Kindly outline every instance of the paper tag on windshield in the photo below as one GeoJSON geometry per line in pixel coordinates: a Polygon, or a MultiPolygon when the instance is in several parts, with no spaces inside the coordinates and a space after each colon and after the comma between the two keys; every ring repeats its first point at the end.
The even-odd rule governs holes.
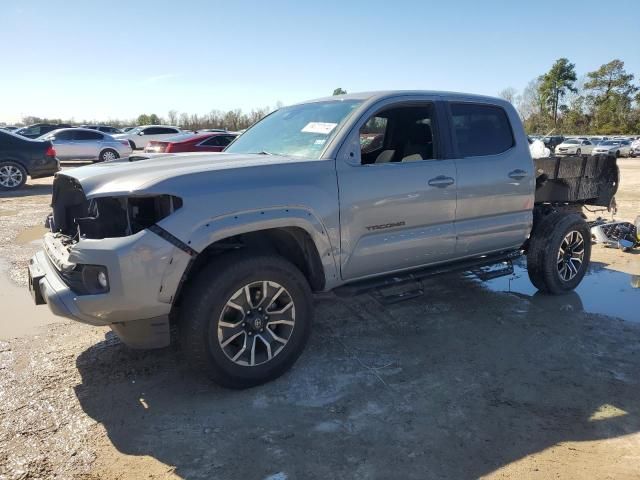
{"type": "Polygon", "coordinates": [[[312,122],[311,122],[310,121],[300,132],[310,133],[323,134],[328,135],[337,125],[337,123],[312,122]]]}

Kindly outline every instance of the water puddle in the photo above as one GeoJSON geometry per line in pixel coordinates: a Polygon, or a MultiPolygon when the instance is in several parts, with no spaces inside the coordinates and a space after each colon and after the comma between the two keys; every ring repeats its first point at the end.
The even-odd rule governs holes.
{"type": "Polygon", "coordinates": [[[582,311],[615,317],[634,322],[640,322],[640,276],[592,266],[577,289],[567,295],[559,296],[552,296],[539,293],[530,281],[526,269],[521,265],[514,264],[514,275],[495,279],[481,283],[486,287],[495,292],[510,292],[527,297],[530,301],[544,310],[555,311],[582,311]]]}
{"type": "Polygon", "coordinates": [[[6,265],[0,262],[0,305],[2,305],[2,314],[0,317],[0,340],[9,340],[9,339],[38,333],[39,328],[54,323],[68,322],[64,318],[54,316],[46,305],[36,306],[26,286],[24,287],[18,287],[8,278],[6,270],[6,265]]]}
{"type": "Polygon", "coordinates": [[[43,237],[45,233],[49,231],[47,228],[41,225],[37,225],[28,228],[20,232],[17,236],[15,241],[20,245],[24,245],[36,241],[40,241],[43,237]]]}

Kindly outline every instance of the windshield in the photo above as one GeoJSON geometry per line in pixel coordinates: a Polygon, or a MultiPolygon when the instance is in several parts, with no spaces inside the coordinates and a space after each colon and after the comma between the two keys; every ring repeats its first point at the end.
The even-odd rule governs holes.
{"type": "Polygon", "coordinates": [[[611,146],[617,145],[620,143],[616,141],[603,141],[605,142],[601,142],[600,145],[604,145],[611,146]]]}
{"type": "Polygon", "coordinates": [[[563,143],[568,144],[577,144],[582,143],[578,140],[572,139],[568,140],[567,140],[563,143]]]}
{"type": "Polygon", "coordinates": [[[314,159],[318,159],[327,143],[337,131],[340,124],[346,120],[355,108],[362,103],[358,100],[334,100],[297,105],[280,109],[263,119],[236,139],[225,151],[231,153],[258,153],[301,157],[314,159]]]}

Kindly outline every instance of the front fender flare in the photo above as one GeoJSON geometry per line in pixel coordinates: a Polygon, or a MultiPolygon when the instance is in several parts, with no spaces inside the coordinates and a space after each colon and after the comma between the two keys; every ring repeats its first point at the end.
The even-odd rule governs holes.
{"type": "MultiPolygon", "coordinates": [[[[329,290],[339,283],[339,273],[336,262],[336,252],[330,241],[328,233],[324,225],[312,211],[303,207],[273,207],[264,209],[230,213],[203,221],[193,230],[187,243],[189,247],[198,252],[202,252],[213,243],[238,235],[270,229],[297,227],[308,233],[316,248],[324,271],[325,283],[325,289],[329,290]]],[[[195,256],[183,254],[174,257],[172,268],[168,271],[163,280],[163,300],[171,302],[180,282],[183,273],[195,256]]]]}

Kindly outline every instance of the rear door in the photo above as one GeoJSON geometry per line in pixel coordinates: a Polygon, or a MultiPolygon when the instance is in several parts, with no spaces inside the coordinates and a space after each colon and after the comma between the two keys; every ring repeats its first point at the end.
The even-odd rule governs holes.
{"type": "Polygon", "coordinates": [[[74,140],[75,144],[74,147],[77,156],[74,158],[81,159],[97,160],[104,139],[104,135],[98,131],[80,130],[74,130],[74,140]]]}
{"type": "Polygon", "coordinates": [[[454,224],[456,203],[456,176],[454,160],[444,158],[435,98],[419,97],[415,100],[405,97],[408,101],[386,100],[371,108],[360,120],[349,134],[336,160],[340,200],[341,271],[343,280],[351,280],[446,261],[454,254],[455,246],[454,224]]]}
{"type": "Polygon", "coordinates": [[[496,105],[472,101],[449,102],[451,129],[457,174],[457,203],[455,229],[457,237],[455,256],[461,258],[516,248],[522,245],[530,233],[534,196],[534,178],[533,165],[526,136],[516,112],[508,103],[496,105]]]}

